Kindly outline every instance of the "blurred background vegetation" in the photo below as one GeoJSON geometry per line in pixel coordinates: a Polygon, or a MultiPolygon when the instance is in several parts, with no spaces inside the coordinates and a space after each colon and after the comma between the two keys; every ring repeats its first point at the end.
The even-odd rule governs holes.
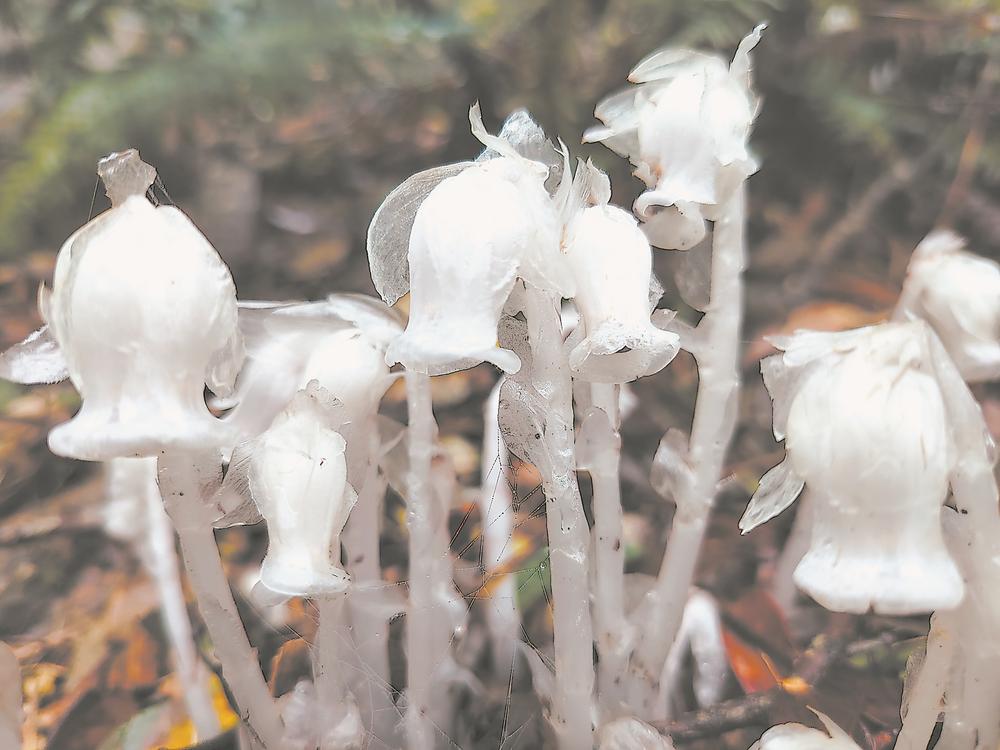
{"type": "MultiPolygon", "coordinates": [[[[414,171],[475,155],[481,147],[468,132],[467,108],[478,99],[492,130],[514,108],[527,107],[547,130],[612,174],[615,201],[627,207],[640,189],[624,161],[598,146],[577,146],[599,99],[623,86],[629,68],[651,51],[666,44],[708,47],[730,55],[739,39],[762,19],[770,25],[754,55],[761,110],[753,140],[763,168],[750,182],[751,247],[742,421],[728,469],[736,479],[723,492],[697,579],[726,605],[726,625],[746,640],[729,640],[737,693],[774,686],[773,664],[783,669],[828,622],[817,607],[774,650],[775,612],[757,597],[790,519],[778,519],[748,539],[739,537],[735,522],[762,471],[777,460],[767,399],[756,375],[757,360],[769,351],[760,334],[798,326],[842,329],[876,320],[893,304],[912,247],[934,224],[948,224],[967,234],[977,253],[1000,256],[1000,0],[364,0],[0,0],[0,345],[20,340],[38,324],[33,305],[36,285],[50,279],[54,254],[67,235],[108,204],[96,187],[95,161],[106,153],[133,145],[159,170],[164,188],[157,195],[189,212],[230,264],[243,298],[311,298],[336,290],[372,291],[363,244],[370,217],[386,193],[414,171]]],[[[146,684],[163,676],[164,659],[116,684],[114,661],[124,652],[141,661],[150,650],[114,607],[136,584],[136,569],[98,533],[102,485],[90,469],[52,457],[44,447],[46,429],[76,408],[73,390],[66,385],[29,390],[0,386],[0,599],[0,636],[18,644],[37,740],[54,737],[52,747],[93,750],[114,726],[154,702],[146,684]]],[[[671,511],[648,489],[648,464],[661,433],[688,421],[696,376],[690,361],[681,356],[663,374],[636,385],[644,407],[625,426],[625,501],[632,571],[655,572],[671,511]]],[[[857,666],[808,699],[874,747],[887,747],[898,724],[900,654],[881,664],[857,666]]],[[[483,368],[435,381],[443,436],[466,486],[477,484],[481,402],[495,375],[483,368]]],[[[522,593],[532,634],[545,639],[544,532],[530,501],[525,508],[525,545],[522,593]]],[[[278,660],[309,626],[309,612],[300,612],[290,631],[255,625],[263,660],[278,660]]],[[[260,558],[264,534],[223,536],[222,549],[233,566],[260,558]]],[[[874,617],[858,624],[859,635],[908,637],[926,632],[926,618],[886,624],[874,617]]],[[[402,522],[387,530],[387,578],[406,576],[402,522]]],[[[657,252],[657,270],[667,287],[664,305],[681,306],[670,273],[683,257],[657,252]]],[[[988,388],[980,394],[995,434],[1000,432],[1000,397],[988,388]]],[[[504,679],[497,706],[472,712],[485,724],[504,714],[504,679]]],[[[537,480],[527,468],[517,476],[520,493],[529,495],[537,480]]],[[[805,719],[804,701],[770,720],[805,719]]],[[[155,633],[152,605],[132,611],[155,633]]],[[[388,409],[402,410],[398,394],[389,393],[388,409]]],[[[732,741],[745,748],[752,733],[732,741]]]]}
{"type": "MultiPolygon", "coordinates": [[[[360,250],[368,219],[385,192],[417,168],[467,157],[477,150],[466,125],[466,109],[477,98],[494,125],[513,108],[526,106],[551,133],[576,144],[599,98],[621,86],[630,66],[661,44],[697,45],[728,51],[761,18],[771,23],[758,55],[757,80],[764,102],[754,142],[765,166],[753,184],[756,235],[776,239],[784,267],[820,252],[825,265],[846,248],[820,248],[825,232],[850,210],[869,211],[847,243],[869,252],[897,239],[907,248],[948,208],[950,220],[974,224],[983,236],[981,250],[996,250],[1000,237],[981,230],[1000,225],[993,195],[1000,177],[1000,130],[990,126],[997,115],[995,56],[1000,48],[1000,3],[988,0],[937,0],[932,2],[795,0],[295,0],[6,0],[0,7],[0,248],[7,258],[56,247],[89,213],[97,157],[132,144],[159,168],[171,198],[195,216],[253,293],[275,293],[297,246],[321,238],[343,245],[341,255],[360,250]],[[267,282],[254,275],[250,261],[265,261],[267,282]]],[[[619,159],[597,147],[574,149],[613,172],[618,201],[627,205],[637,188],[619,159]]],[[[364,279],[311,272],[309,292],[364,285],[364,279]]],[[[319,249],[309,258],[322,266],[319,249]]]]}

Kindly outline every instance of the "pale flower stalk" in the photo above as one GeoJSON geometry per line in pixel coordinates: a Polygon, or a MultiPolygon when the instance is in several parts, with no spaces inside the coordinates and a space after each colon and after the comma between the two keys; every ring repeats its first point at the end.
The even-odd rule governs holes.
{"type": "Polygon", "coordinates": [[[657,581],[636,621],[639,630],[632,665],[637,677],[640,712],[650,711],[656,702],[655,685],[668,653],[677,636],[719,480],[722,474],[726,452],[735,429],[738,403],[740,339],[742,315],[742,289],[741,276],[745,263],[744,216],[744,187],[740,186],[728,201],[714,229],[711,281],[711,301],[697,330],[698,346],[694,353],[698,363],[699,381],[693,424],[684,462],[690,469],[688,480],[679,483],[674,494],[677,507],[657,581]]]}
{"type": "Polygon", "coordinates": [[[597,693],[602,715],[614,717],[627,710],[624,676],[633,642],[634,630],[626,618],[624,569],[625,561],[625,547],[623,538],[620,475],[621,448],[619,400],[618,386],[593,383],[591,387],[591,406],[583,420],[577,440],[578,467],[589,472],[593,486],[593,503],[594,523],[593,612],[596,648],[599,656],[597,676],[597,693]]]}
{"type": "Polygon", "coordinates": [[[704,317],[688,343],[699,364],[699,385],[690,440],[683,457],[686,479],[671,492],[678,506],[656,584],[634,618],[639,630],[631,663],[631,701],[643,718],[654,718],[657,681],[678,631],[727,449],[736,425],[742,298],[741,276],[745,263],[745,180],[757,167],[747,144],[757,105],[751,87],[751,49],[758,43],[763,26],[759,26],[741,42],[731,64],[706,53],[668,49],[653,54],[633,69],[630,79],[636,85],[599,103],[595,113],[605,124],[586,133],[584,141],[600,141],[630,160],[648,189],[636,202],[635,209],[652,244],[667,249],[689,249],[705,236],[705,218],[715,221],[708,302],[704,317]]]}
{"type": "Polygon", "coordinates": [[[434,675],[448,655],[452,634],[447,612],[439,596],[442,574],[450,578],[450,570],[443,570],[444,565],[450,567],[446,519],[434,497],[431,481],[431,465],[437,430],[433,415],[429,377],[418,372],[406,371],[408,419],[409,472],[408,480],[407,519],[410,537],[409,550],[409,594],[406,637],[407,669],[406,710],[404,718],[408,748],[412,750],[433,750],[446,718],[446,711],[438,692],[442,681],[434,675]]]}
{"type": "Polygon", "coordinates": [[[938,337],[931,334],[929,342],[935,370],[955,436],[958,458],[950,477],[954,503],[960,514],[945,513],[945,529],[950,548],[958,560],[968,592],[957,610],[935,612],[922,663],[907,670],[902,711],[903,727],[896,745],[902,750],[926,747],[940,709],[945,710],[941,742],[960,750],[995,746],[1000,736],[997,708],[1000,703],[1000,642],[996,635],[1000,626],[1000,603],[995,594],[1000,586],[1000,517],[998,513],[998,491],[993,469],[995,448],[987,430],[982,411],[938,337]]]}
{"type": "Polygon", "coordinates": [[[553,397],[546,447],[559,463],[544,475],[543,488],[550,502],[548,518],[555,610],[556,671],[553,722],[562,749],[590,750],[593,741],[590,707],[594,682],[587,581],[587,525],[575,479],[570,374],[562,352],[563,343],[556,299],[573,294],[573,280],[560,247],[561,213],[546,187],[556,151],[525,112],[512,114],[498,138],[486,132],[476,106],[470,113],[473,133],[488,148],[476,162],[414,176],[388,197],[369,228],[369,255],[374,283],[388,303],[411,290],[411,319],[404,334],[388,348],[386,362],[407,365],[410,454],[408,512],[410,527],[411,596],[407,639],[408,651],[407,727],[410,746],[416,750],[430,747],[434,734],[429,694],[434,655],[447,646],[433,621],[445,616],[432,594],[442,589],[448,542],[441,519],[436,519],[428,486],[434,429],[426,374],[446,373],[489,361],[511,374],[519,371],[523,363],[513,349],[497,346],[499,319],[519,278],[532,286],[524,312],[544,341],[533,340],[532,347],[544,348],[552,366],[538,373],[540,381],[534,384],[553,397]],[[408,278],[390,270],[406,230],[408,278]],[[404,208],[396,217],[386,213],[389,204],[404,208]]]}
{"type": "Polygon", "coordinates": [[[591,750],[593,743],[592,703],[595,680],[593,657],[593,633],[589,601],[589,563],[590,533],[577,482],[573,422],[571,374],[564,350],[558,300],[549,294],[525,285],[509,304],[507,313],[523,312],[525,323],[510,317],[500,340],[518,349],[522,359],[531,361],[519,374],[507,378],[500,399],[500,425],[509,449],[535,465],[542,475],[542,490],[545,496],[552,592],[555,668],[551,691],[550,719],[560,750],[591,750]]]}
{"type": "Polygon", "coordinates": [[[498,673],[513,669],[516,645],[521,635],[521,617],[517,602],[517,577],[505,569],[513,555],[513,533],[515,526],[514,496],[507,474],[507,450],[501,435],[498,421],[500,394],[503,383],[502,377],[490,393],[484,411],[484,429],[479,500],[479,508],[482,526],[481,536],[484,571],[489,582],[490,595],[486,611],[487,624],[490,631],[493,665],[498,673]]]}
{"type": "Polygon", "coordinates": [[[129,542],[157,587],[164,629],[171,647],[171,654],[181,687],[185,705],[201,742],[219,734],[219,721],[214,709],[209,686],[209,672],[201,662],[195,644],[179,573],[179,562],[176,555],[174,530],[164,510],[156,480],[156,460],[151,458],[137,459],[114,459],[107,464],[108,500],[105,510],[104,527],[109,536],[129,542]]]}

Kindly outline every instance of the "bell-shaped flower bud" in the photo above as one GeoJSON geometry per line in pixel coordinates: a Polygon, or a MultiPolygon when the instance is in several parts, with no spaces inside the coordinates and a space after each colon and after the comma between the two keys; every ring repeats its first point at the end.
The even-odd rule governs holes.
{"type": "Polygon", "coordinates": [[[378,299],[356,294],[332,294],[324,301],[303,303],[258,302],[240,304],[240,325],[246,345],[247,358],[231,397],[216,403],[232,410],[224,417],[238,432],[242,439],[249,439],[263,432],[290,402],[297,391],[314,379],[342,404],[348,422],[358,424],[377,411],[379,401],[393,379],[385,362],[385,350],[389,342],[401,333],[402,325],[397,315],[378,299]]]}
{"type": "Polygon", "coordinates": [[[144,195],[156,174],[133,151],[109,156],[102,165],[113,207],[89,222],[66,241],[58,254],[52,294],[41,294],[41,309],[84,403],[75,417],[51,431],[48,444],[55,454],[87,460],[156,455],[163,448],[201,448],[225,442],[229,430],[210,414],[204,401],[204,385],[223,395],[231,388],[244,354],[237,324],[236,295],[232,277],[213,247],[184,214],[172,206],[154,206],[144,195]]]}
{"type": "Polygon", "coordinates": [[[651,726],[633,717],[622,717],[606,723],[602,725],[598,733],[597,746],[599,750],[673,750],[674,746],[667,737],[661,734],[651,726]]]}
{"type": "Polygon", "coordinates": [[[965,379],[970,382],[990,380],[1000,377],[1000,265],[995,261],[966,251],[964,239],[948,230],[938,230],[928,235],[914,250],[896,315],[922,317],[933,327],[965,379]]]}
{"type": "Polygon", "coordinates": [[[647,239],[630,213],[609,204],[610,190],[606,175],[588,163],[578,167],[576,182],[587,185],[576,189],[584,202],[570,219],[564,237],[564,246],[576,287],[575,303],[582,316],[583,324],[570,339],[569,365],[578,377],[592,382],[623,383],[657,372],[668,364],[678,351],[679,336],[652,325],[650,314],[658,299],[650,299],[653,285],[651,250],[647,239]]]}
{"type": "MultiPolygon", "coordinates": [[[[524,157],[509,142],[484,131],[477,104],[470,113],[474,133],[488,148],[485,157],[437,183],[419,203],[408,239],[410,318],[404,334],[389,346],[386,358],[391,365],[399,361],[411,370],[433,375],[462,370],[487,361],[511,373],[521,366],[515,353],[497,346],[497,328],[502,309],[518,278],[571,297],[573,281],[559,247],[561,227],[553,199],[545,187],[551,169],[547,164],[524,157]]],[[[382,224],[393,219],[379,210],[368,236],[394,236],[382,224]]]]}
{"type": "Polygon", "coordinates": [[[826,732],[799,724],[791,723],[778,725],[767,730],[758,742],[754,743],[749,750],[860,750],[859,746],[842,729],[823,713],[813,710],[826,729],[826,732]]]}
{"type": "Polygon", "coordinates": [[[943,542],[940,511],[946,498],[956,453],[953,434],[930,352],[928,337],[934,335],[922,321],[886,324],[839,333],[802,332],[772,342],[783,352],[765,361],[761,368],[774,403],[775,436],[786,439],[786,461],[766,474],[740,525],[745,533],[790,505],[805,486],[813,502],[814,514],[811,547],[794,572],[795,583],[830,610],[861,613],[872,607],[882,614],[904,614],[956,607],[963,595],[963,581],[943,542]]]}
{"type": "Polygon", "coordinates": [[[249,486],[254,500],[268,525],[269,546],[261,571],[260,584],[270,591],[283,596],[331,596],[345,591],[349,582],[348,574],[340,566],[340,536],[358,496],[347,481],[346,442],[331,425],[336,423],[336,401],[314,381],[297,394],[288,408],[276,418],[270,428],[254,441],[249,466],[249,486]]]}
{"type": "Polygon", "coordinates": [[[584,135],[585,142],[601,142],[633,163],[636,175],[646,183],[648,190],[637,199],[635,207],[654,246],[669,249],[689,249],[705,236],[704,220],[717,218],[717,209],[732,193],[737,186],[757,169],[757,163],[746,146],[757,107],[750,85],[750,52],[760,39],[762,24],[741,41],[731,65],[715,55],[684,49],[661,49],[638,64],[628,78],[636,85],[601,102],[594,113],[605,125],[593,128],[584,135]]]}

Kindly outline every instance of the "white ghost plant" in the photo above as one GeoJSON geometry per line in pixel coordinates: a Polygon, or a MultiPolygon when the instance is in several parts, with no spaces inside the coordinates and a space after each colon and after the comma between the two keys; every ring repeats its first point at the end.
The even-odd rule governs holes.
{"type": "Polygon", "coordinates": [[[759,40],[764,26],[760,25],[742,40],[730,65],[720,56],[692,50],[671,48],[660,50],[639,63],[628,76],[633,86],[598,103],[594,115],[604,123],[585,132],[584,142],[602,142],[634,165],[636,175],[648,188],[637,200],[634,207],[653,245],[661,248],[685,250],[699,243],[706,236],[705,219],[718,220],[720,206],[725,203],[738,185],[757,170],[757,163],[746,145],[758,105],[751,89],[751,51],[759,40]]]}
{"type": "Polygon", "coordinates": [[[387,344],[401,333],[402,325],[398,317],[378,299],[361,294],[331,294],[323,301],[296,303],[266,302],[240,302],[240,327],[244,337],[247,355],[233,392],[228,398],[215,401],[219,407],[231,409],[223,418],[234,427],[242,439],[250,439],[264,431],[292,399],[296,392],[315,379],[342,404],[346,422],[358,426],[377,410],[379,401],[393,379],[384,360],[387,344]]]}
{"type": "Polygon", "coordinates": [[[911,258],[903,291],[895,314],[896,318],[917,317],[924,319],[933,327],[965,379],[970,382],[990,380],[1000,377],[1000,265],[996,261],[979,256],[965,249],[965,240],[950,230],[936,230],[928,235],[915,249],[911,258]]]}
{"type": "Polygon", "coordinates": [[[668,738],[649,725],[633,717],[622,717],[603,724],[598,732],[597,743],[597,750],[674,750],[674,746],[668,738]]]}
{"type": "Polygon", "coordinates": [[[350,578],[340,565],[340,534],[357,497],[347,478],[346,441],[336,429],[336,401],[314,380],[293,398],[291,403],[253,443],[248,466],[250,492],[268,526],[269,546],[261,571],[260,584],[278,596],[322,597],[344,593],[350,578]]]}
{"type": "Polygon", "coordinates": [[[883,614],[905,614],[952,608],[962,600],[963,581],[942,539],[941,515],[957,453],[940,384],[936,378],[929,337],[934,335],[922,321],[883,324],[839,333],[802,332],[771,340],[781,352],[763,361],[761,370],[774,403],[774,434],[785,441],[786,459],[764,476],[739,525],[744,534],[790,505],[805,487],[813,504],[812,543],[793,575],[797,585],[830,610],[861,613],[871,608],[883,614]]]}
{"type": "MultiPolygon", "coordinates": [[[[51,295],[43,288],[39,298],[42,315],[84,403],[75,417],[51,431],[48,445],[56,454],[87,460],[156,455],[161,449],[201,449],[226,442],[227,428],[209,413],[204,400],[205,385],[221,395],[229,392],[244,356],[237,324],[236,292],[230,272],[209,242],[180,210],[171,206],[154,206],[144,195],[155,179],[155,171],[132,150],[104,158],[99,167],[113,205],[73,234],[59,251],[51,295]]],[[[44,333],[34,343],[44,342],[44,333]]]]}
{"type": "Polygon", "coordinates": [[[749,750],[860,750],[859,746],[852,740],[850,736],[826,715],[818,711],[813,710],[825,728],[827,732],[795,723],[782,724],[768,729],[762,736],[749,750]]]}
{"type": "MultiPolygon", "coordinates": [[[[487,361],[510,373],[521,366],[515,354],[497,346],[497,326],[503,307],[518,278],[571,297],[573,280],[559,247],[560,234],[559,215],[545,185],[550,173],[549,165],[523,156],[508,142],[485,131],[477,104],[470,112],[473,133],[488,147],[487,158],[460,166],[456,173],[444,177],[418,202],[408,240],[408,258],[410,299],[409,321],[404,334],[391,343],[385,358],[390,365],[400,361],[410,371],[432,375],[457,371],[487,361]]],[[[380,209],[369,230],[370,254],[390,253],[392,249],[372,246],[373,238],[393,234],[382,225],[386,222],[405,221],[405,216],[387,215],[380,209]]],[[[424,190],[428,184],[417,174],[413,190],[424,190]]]]}
{"type": "Polygon", "coordinates": [[[569,363],[575,377],[599,383],[625,383],[657,372],[669,363],[678,350],[678,335],[654,326],[649,316],[658,299],[659,290],[652,275],[652,257],[649,243],[632,214],[610,204],[610,185],[606,175],[588,162],[579,165],[574,183],[574,206],[564,234],[563,244],[576,289],[574,300],[584,322],[569,339],[569,363]]]}

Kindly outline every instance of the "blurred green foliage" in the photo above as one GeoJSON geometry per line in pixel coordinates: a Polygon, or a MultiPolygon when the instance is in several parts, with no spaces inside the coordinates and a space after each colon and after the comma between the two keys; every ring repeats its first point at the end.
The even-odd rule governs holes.
{"type": "MultiPolygon", "coordinates": [[[[591,121],[594,102],[622,85],[630,66],[665,43],[729,50],[758,20],[771,24],[759,51],[757,77],[764,105],[754,141],[766,164],[754,189],[793,204],[807,190],[824,186],[846,206],[850,186],[876,179],[899,159],[935,148],[940,154],[931,173],[943,187],[909,212],[924,215],[939,204],[971,127],[983,131],[983,146],[976,152],[978,186],[991,192],[1000,176],[1000,132],[991,127],[998,100],[983,71],[1000,50],[1000,4],[995,0],[699,0],[216,0],[8,0],[0,12],[0,253],[53,247],[86,217],[96,158],[124,146],[135,145],[161,170],[175,200],[193,190],[205,155],[221,154],[259,174],[266,190],[359,195],[350,236],[357,240],[382,194],[407,174],[430,164],[467,157],[476,148],[464,125],[468,105],[479,98],[492,125],[516,106],[528,106],[547,129],[572,145],[591,121]]],[[[635,189],[624,163],[597,147],[580,148],[610,170],[622,204],[635,189]]]]}

